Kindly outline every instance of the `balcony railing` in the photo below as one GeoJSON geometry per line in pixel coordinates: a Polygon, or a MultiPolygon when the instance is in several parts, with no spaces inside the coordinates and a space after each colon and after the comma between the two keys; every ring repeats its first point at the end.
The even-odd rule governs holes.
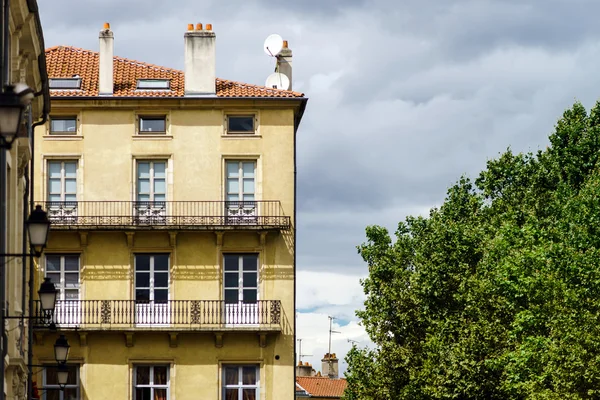
{"type": "MultiPolygon", "coordinates": [[[[277,300],[260,300],[254,303],[228,303],[218,300],[173,300],[160,303],[156,302],[141,302],[133,300],[66,300],[57,302],[53,318],[53,322],[61,329],[110,329],[114,330],[125,329],[154,329],[211,331],[218,330],[265,330],[280,331],[282,319],[281,301],[277,300]]],[[[45,319],[38,300],[34,304],[34,314],[40,327],[45,319]]]]}
{"type": "Polygon", "coordinates": [[[288,229],[291,224],[289,216],[285,216],[279,201],[66,201],[62,202],[47,202],[39,203],[48,212],[48,216],[52,224],[52,229],[288,229]]]}

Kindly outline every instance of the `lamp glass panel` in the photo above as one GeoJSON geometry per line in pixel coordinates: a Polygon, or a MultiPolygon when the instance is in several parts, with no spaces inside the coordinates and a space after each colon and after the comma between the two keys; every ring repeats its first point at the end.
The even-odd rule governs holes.
{"type": "Polygon", "coordinates": [[[49,228],[49,223],[29,223],[28,225],[29,237],[31,245],[35,247],[40,246],[46,246],[47,235],[49,228]]]}
{"type": "Polygon", "coordinates": [[[21,119],[22,111],[22,107],[12,107],[0,107],[0,135],[4,136],[6,139],[11,140],[17,134],[19,127],[21,119]]]}

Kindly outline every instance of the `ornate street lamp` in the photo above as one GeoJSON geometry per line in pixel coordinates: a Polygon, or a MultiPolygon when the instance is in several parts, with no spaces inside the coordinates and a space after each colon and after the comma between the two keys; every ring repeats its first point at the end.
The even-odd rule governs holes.
{"type": "Polygon", "coordinates": [[[41,309],[43,312],[52,314],[54,310],[58,291],[55,287],[50,278],[46,277],[40,287],[38,291],[39,299],[40,299],[41,309]]]}
{"type": "Polygon", "coordinates": [[[63,390],[68,382],[68,377],[69,373],[68,368],[65,364],[59,364],[57,370],[57,379],[60,389],[63,390]]]}
{"type": "Polygon", "coordinates": [[[34,211],[30,215],[26,223],[26,225],[29,237],[30,245],[36,257],[40,257],[47,243],[50,226],[50,221],[47,216],[47,213],[42,209],[40,205],[37,205],[34,211]]]}
{"type": "Polygon", "coordinates": [[[68,358],[70,347],[69,343],[64,335],[60,335],[56,341],[54,345],[55,360],[56,360],[58,364],[65,364],[68,358]]]}
{"type": "Polygon", "coordinates": [[[0,148],[10,149],[21,128],[24,112],[33,97],[33,90],[24,84],[18,84],[14,86],[6,86],[4,91],[0,93],[0,148]]]}

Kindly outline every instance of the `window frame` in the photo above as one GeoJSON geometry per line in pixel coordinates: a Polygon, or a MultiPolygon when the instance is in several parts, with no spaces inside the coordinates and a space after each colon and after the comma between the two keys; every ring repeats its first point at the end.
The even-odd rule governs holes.
{"type": "MultiPolygon", "coordinates": [[[[54,392],[55,391],[59,392],[59,400],[67,400],[65,397],[65,390],[60,390],[61,386],[57,384],[47,384],[47,370],[50,368],[55,368],[55,365],[50,365],[43,369],[42,382],[42,387],[38,389],[42,392],[42,400],[47,400],[47,390],[49,389],[54,392]]],[[[73,367],[75,371],[76,384],[68,384],[64,386],[67,389],[76,389],[76,398],[81,400],[81,389],[80,370],[81,364],[75,364],[69,363],[65,365],[69,368],[69,367],[73,367]]]]}
{"type": "Polygon", "coordinates": [[[221,377],[222,380],[221,385],[221,396],[222,400],[227,399],[226,394],[226,389],[242,389],[238,391],[238,400],[243,400],[243,389],[254,389],[255,391],[255,399],[260,400],[260,376],[261,368],[260,364],[256,363],[241,364],[237,363],[224,363],[220,365],[222,370],[221,377]],[[243,385],[243,367],[255,367],[255,375],[256,379],[254,384],[250,385],[243,385]],[[238,383],[227,385],[226,373],[228,366],[229,368],[238,367],[238,383]]]}
{"type": "MultiPolygon", "coordinates": [[[[135,202],[167,202],[169,197],[168,194],[168,190],[169,160],[167,159],[158,158],[156,159],[135,159],[135,202]],[[164,200],[155,200],[156,193],[154,189],[154,183],[156,178],[154,170],[154,163],[163,163],[165,167],[164,188],[164,200]],[[148,200],[139,200],[140,192],[140,180],[139,167],[141,163],[149,163],[149,179],[148,177],[150,191],[147,194],[149,198],[148,200]]],[[[162,177],[157,179],[163,179],[162,177]]]]}
{"type": "Polygon", "coordinates": [[[167,91],[171,90],[171,79],[165,78],[139,78],[136,82],[136,90],[140,90],[147,91],[145,90],[156,91],[156,90],[163,91],[167,91]],[[153,86],[141,87],[139,83],[150,83],[153,82],[166,82],[166,86],[153,86]]]}
{"type": "Polygon", "coordinates": [[[79,195],[78,185],[79,165],[79,159],[56,159],[46,159],[47,176],[46,183],[47,191],[46,195],[47,201],[52,202],[65,202],[78,201],[79,195]],[[60,191],[61,200],[51,200],[50,196],[57,193],[51,193],[51,185],[50,183],[52,179],[50,169],[51,164],[56,164],[60,163],[61,170],[60,181],[61,190],[60,191]],[[74,194],[75,196],[75,200],[66,200],[66,196],[74,193],[67,193],[66,188],[66,184],[67,180],[73,178],[67,178],[66,174],[65,163],[75,163],[75,190],[74,194]]]}
{"type": "Polygon", "coordinates": [[[60,278],[58,283],[54,282],[57,292],[57,300],[68,301],[77,301],[81,300],[81,255],[78,253],[50,253],[45,255],[44,260],[44,276],[48,278],[48,257],[60,257],[59,266],[59,271],[51,271],[51,273],[58,273],[60,278]],[[77,277],[78,275],[77,284],[77,299],[66,299],[66,290],[75,290],[72,288],[67,288],[66,285],[65,274],[74,274],[76,271],[67,271],[65,267],[66,264],[65,257],[77,257],[77,277]]]}
{"type": "Polygon", "coordinates": [[[171,277],[171,253],[134,253],[134,277],[133,281],[134,287],[134,300],[138,305],[138,300],[142,304],[163,304],[168,305],[171,298],[171,289],[170,285],[171,277]],[[155,270],[155,256],[167,255],[167,270],[155,270]],[[150,257],[148,270],[138,270],[138,256],[148,256],[150,257]],[[156,273],[167,273],[167,282],[166,286],[156,287],[156,273]],[[148,273],[149,277],[148,287],[138,286],[138,273],[148,273]],[[147,303],[142,303],[142,300],[137,299],[137,289],[147,289],[149,293],[147,303]],[[158,302],[155,298],[155,290],[167,290],[167,298],[166,302],[158,302]]]}
{"type": "Polygon", "coordinates": [[[155,389],[166,389],[167,396],[165,400],[170,400],[171,371],[170,370],[171,364],[154,363],[150,364],[144,363],[137,363],[133,365],[132,390],[132,400],[137,400],[136,395],[136,388],[150,388],[150,398],[153,399],[154,398],[153,394],[155,389]],[[154,384],[154,367],[165,367],[167,376],[166,377],[166,385],[154,384]],[[138,367],[149,367],[148,384],[137,384],[137,371],[138,367]]]}
{"type": "Polygon", "coordinates": [[[258,163],[256,159],[225,159],[225,186],[224,197],[226,202],[257,202],[257,175],[258,163]],[[228,199],[232,192],[229,191],[229,183],[230,179],[235,179],[234,177],[230,178],[229,173],[229,165],[229,164],[238,163],[237,181],[238,187],[237,197],[239,198],[234,200],[228,199]],[[253,183],[253,189],[252,193],[244,191],[244,183],[245,179],[249,180],[249,178],[244,178],[244,172],[243,167],[244,163],[252,163],[254,167],[252,179],[253,183]],[[253,200],[245,200],[243,196],[252,194],[253,200]]]}
{"type": "Polygon", "coordinates": [[[136,131],[139,136],[147,136],[158,135],[163,136],[167,135],[168,129],[168,119],[166,114],[138,114],[137,117],[136,131]],[[162,120],[164,124],[164,131],[154,131],[142,130],[142,126],[143,120],[162,120]]]}
{"type": "Polygon", "coordinates": [[[78,127],[79,129],[78,119],[77,115],[58,115],[52,116],[51,114],[50,118],[48,130],[48,134],[52,136],[73,136],[78,135],[78,127]],[[75,131],[59,131],[53,130],[53,122],[56,121],[61,121],[59,120],[66,121],[75,121],[75,131]]]}
{"type": "Polygon", "coordinates": [[[81,90],[81,85],[82,81],[81,77],[77,76],[75,77],[52,78],[48,78],[49,89],[52,90],[81,90]],[[53,87],[53,83],[58,83],[59,81],[64,82],[76,82],[76,84],[72,86],[60,87],[53,87]]]}
{"type": "Polygon", "coordinates": [[[260,300],[260,253],[256,253],[252,252],[248,253],[232,252],[225,252],[222,254],[223,264],[223,301],[227,304],[258,304],[260,300]],[[256,286],[244,286],[244,273],[256,273],[256,286]],[[237,257],[238,261],[238,266],[236,270],[226,270],[226,263],[225,259],[227,256],[232,257],[237,257]],[[248,257],[250,256],[255,257],[256,265],[256,270],[244,270],[244,257],[248,257]],[[244,299],[244,290],[255,290],[256,294],[256,300],[251,302],[246,302],[244,299]],[[226,290],[232,290],[237,288],[237,301],[228,303],[226,297],[226,290]],[[227,281],[226,276],[234,274],[238,274],[237,286],[227,286],[227,281]]]}
{"type": "Polygon", "coordinates": [[[249,136],[258,134],[258,119],[255,113],[227,113],[225,119],[225,126],[226,124],[225,131],[226,135],[232,135],[249,136]],[[252,118],[252,131],[235,131],[230,129],[230,118],[252,118]]]}

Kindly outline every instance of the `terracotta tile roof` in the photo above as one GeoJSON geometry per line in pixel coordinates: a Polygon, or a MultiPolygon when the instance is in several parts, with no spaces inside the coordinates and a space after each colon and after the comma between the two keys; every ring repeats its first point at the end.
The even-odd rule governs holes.
{"type": "Polygon", "coordinates": [[[347,385],[346,379],[333,379],[325,377],[310,376],[312,377],[297,377],[296,380],[297,384],[296,389],[298,391],[304,389],[309,395],[314,397],[335,398],[341,398],[342,395],[347,385]]]}
{"type": "MultiPolygon", "coordinates": [[[[171,98],[184,96],[184,72],[151,64],[114,56],[113,72],[114,76],[114,97],[167,97],[171,98]],[[138,79],[170,79],[170,90],[142,90],[136,89],[138,79]]],[[[51,90],[51,97],[98,97],[99,57],[100,53],[69,46],[57,46],[45,50],[48,74],[49,78],[70,78],[76,75],[82,78],[81,90],[51,90]]],[[[275,89],[216,78],[216,97],[229,98],[261,97],[268,98],[293,98],[304,97],[303,93],[275,89]]]]}

